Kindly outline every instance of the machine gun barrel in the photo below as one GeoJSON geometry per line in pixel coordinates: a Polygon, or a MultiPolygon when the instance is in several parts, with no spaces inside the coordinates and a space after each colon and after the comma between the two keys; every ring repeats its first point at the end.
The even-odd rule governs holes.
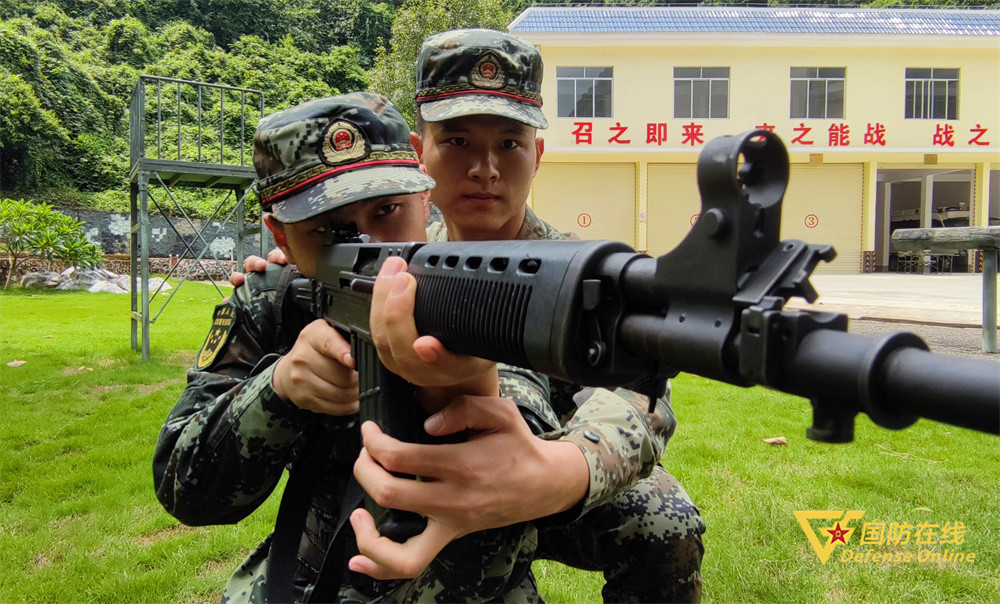
{"type": "Polygon", "coordinates": [[[864,412],[876,423],[886,428],[901,429],[911,425],[920,417],[993,434],[1000,434],[1000,367],[995,363],[931,353],[919,338],[909,333],[896,333],[877,339],[837,331],[820,329],[807,335],[798,347],[787,370],[787,387],[779,389],[824,402],[831,411],[823,415],[809,431],[810,437],[819,440],[844,441],[833,436],[839,422],[853,421],[853,413],[864,412]]]}

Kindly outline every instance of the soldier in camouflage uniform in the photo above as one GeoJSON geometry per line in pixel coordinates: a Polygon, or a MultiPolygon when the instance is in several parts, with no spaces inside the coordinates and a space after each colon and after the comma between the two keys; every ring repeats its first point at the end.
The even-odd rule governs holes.
{"type": "MultiPolygon", "coordinates": [[[[445,219],[428,227],[428,241],[484,239],[564,239],[568,237],[538,218],[525,204],[544,146],[535,129],[548,126],[540,108],[541,57],[533,46],[513,36],[489,30],[457,30],[430,37],[422,47],[417,66],[418,135],[410,137],[428,173],[438,182],[430,197],[445,219]]],[[[621,432],[619,444],[642,448],[652,446],[652,456],[642,455],[628,459],[618,454],[629,446],[618,448],[602,441],[599,433],[590,432],[594,444],[605,446],[602,462],[590,468],[590,494],[581,504],[558,518],[534,523],[539,527],[537,558],[555,559],[579,568],[604,571],[607,581],[603,594],[606,601],[697,601],[700,597],[704,523],[682,486],[656,463],[676,423],[669,404],[669,391],[658,400],[656,413],[648,414],[646,399],[620,388],[614,397],[606,391],[585,391],[575,397],[578,402],[588,401],[578,410],[562,396],[553,396],[552,404],[568,422],[563,428],[549,422],[547,438],[582,430],[586,436],[595,406],[611,417],[636,417],[632,426],[621,432]],[[642,478],[632,489],[621,490],[630,481],[611,477],[621,471],[637,471],[642,478]],[[605,479],[614,484],[613,489],[601,484],[605,479]],[[652,432],[652,442],[641,441],[652,432]]],[[[364,483],[367,489],[378,489],[379,483],[364,483]]],[[[392,480],[383,472],[382,481],[392,480]]]]}
{"type": "MultiPolygon", "coordinates": [[[[371,581],[344,568],[355,541],[349,524],[343,527],[345,552],[324,576],[331,584],[324,591],[316,585],[342,519],[351,470],[361,446],[356,419],[357,387],[348,348],[321,320],[308,324],[280,300],[289,272],[276,265],[254,275],[215,311],[211,330],[188,376],[188,386],[166,421],[157,444],[153,465],[157,496],[168,511],[189,525],[238,522],[269,497],[286,467],[292,467],[287,491],[304,480],[311,487],[301,531],[294,535],[294,563],[289,600],[386,601],[533,601],[538,595],[529,569],[539,535],[535,523],[520,522],[473,533],[455,540],[412,580],[371,581]]],[[[420,239],[427,213],[425,192],[434,182],[419,171],[405,122],[382,97],[360,93],[306,103],[263,119],[257,129],[254,159],[266,222],[281,247],[306,277],[314,273],[317,252],[331,226],[353,220],[376,240],[420,239]]],[[[548,442],[561,441],[582,453],[584,468],[601,469],[614,458],[615,471],[592,483],[581,508],[606,499],[633,482],[638,470],[656,460],[652,445],[635,450],[614,439],[617,433],[640,431],[645,423],[626,418],[604,421],[600,396],[617,398],[604,391],[578,415],[586,420],[542,437],[548,442]]],[[[493,388],[512,400],[488,399],[488,405],[514,404],[533,425],[558,425],[555,413],[548,403],[547,381],[529,372],[503,367],[493,388]]],[[[252,552],[225,587],[224,602],[266,601],[269,575],[268,558],[278,537],[277,531],[252,552]]],[[[527,431],[526,422],[515,412],[521,429],[527,431]]]]}

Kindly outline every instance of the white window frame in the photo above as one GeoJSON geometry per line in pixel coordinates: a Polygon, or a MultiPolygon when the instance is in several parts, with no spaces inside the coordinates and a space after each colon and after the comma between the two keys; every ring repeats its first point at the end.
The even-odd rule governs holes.
{"type": "Polygon", "coordinates": [[[590,66],[556,66],[557,94],[557,117],[580,118],[608,118],[613,116],[613,66],[600,67],[590,66]],[[567,100],[572,94],[572,106],[567,100]]]}
{"type": "Polygon", "coordinates": [[[958,120],[960,68],[906,68],[904,95],[905,102],[904,119],[951,120],[958,120]]]}
{"type": "Polygon", "coordinates": [[[674,119],[729,119],[730,84],[731,67],[674,67],[674,119]],[[719,100],[723,95],[725,100],[719,100]]]}
{"type": "Polygon", "coordinates": [[[790,102],[789,115],[791,119],[841,119],[845,118],[846,94],[846,67],[790,67],[790,102]]]}

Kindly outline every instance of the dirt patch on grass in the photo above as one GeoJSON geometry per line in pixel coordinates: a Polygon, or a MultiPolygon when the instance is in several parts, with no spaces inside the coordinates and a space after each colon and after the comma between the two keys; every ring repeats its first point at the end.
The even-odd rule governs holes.
{"type": "Polygon", "coordinates": [[[189,532],[198,530],[198,528],[184,525],[176,525],[137,537],[136,541],[141,545],[145,546],[149,546],[164,540],[189,532]]]}
{"type": "Polygon", "coordinates": [[[125,390],[133,391],[139,394],[149,394],[165,388],[178,385],[183,383],[182,379],[178,378],[150,384],[117,384],[100,386],[93,388],[92,392],[103,394],[125,390]]]}
{"type": "Polygon", "coordinates": [[[223,569],[229,569],[231,565],[227,561],[213,560],[208,562],[205,566],[199,573],[199,577],[205,578],[210,577],[217,573],[223,569]]]}
{"type": "Polygon", "coordinates": [[[69,515],[54,519],[47,524],[53,532],[57,532],[81,520],[82,516],[74,514],[69,515]]]}
{"type": "Polygon", "coordinates": [[[63,369],[60,373],[64,376],[70,376],[93,371],[93,367],[83,366],[78,366],[76,367],[67,367],[63,369]]]}
{"type": "Polygon", "coordinates": [[[166,360],[166,363],[186,367],[191,366],[197,354],[198,350],[178,350],[169,355],[166,360]]]}
{"type": "Polygon", "coordinates": [[[84,451],[75,447],[67,447],[55,456],[59,458],[72,456],[81,454],[84,451]]]}

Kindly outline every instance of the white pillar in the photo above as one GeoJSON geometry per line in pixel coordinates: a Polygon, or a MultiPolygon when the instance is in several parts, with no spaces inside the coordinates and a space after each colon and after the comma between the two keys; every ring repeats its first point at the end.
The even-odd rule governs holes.
{"type": "Polygon", "coordinates": [[[933,196],[934,174],[926,174],[921,181],[920,218],[920,228],[929,228],[933,226],[932,222],[933,208],[933,196]]]}
{"type": "MultiPolygon", "coordinates": [[[[921,181],[920,220],[920,228],[929,228],[934,226],[932,222],[933,210],[933,194],[934,174],[926,174],[921,181]]],[[[923,260],[923,273],[930,273],[931,268],[930,263],[930,254],[925,254],[923,260]]]]}
{"type": "Polygon", "coordinates": [[[883,191],[882,222],[882,228],[879,236],[882,243],[881,252],[880,265],[887,268],[889,264],[889,256],[891,251],[891,199],[892,183],[883,181],[882,186],[883,191]]]}

